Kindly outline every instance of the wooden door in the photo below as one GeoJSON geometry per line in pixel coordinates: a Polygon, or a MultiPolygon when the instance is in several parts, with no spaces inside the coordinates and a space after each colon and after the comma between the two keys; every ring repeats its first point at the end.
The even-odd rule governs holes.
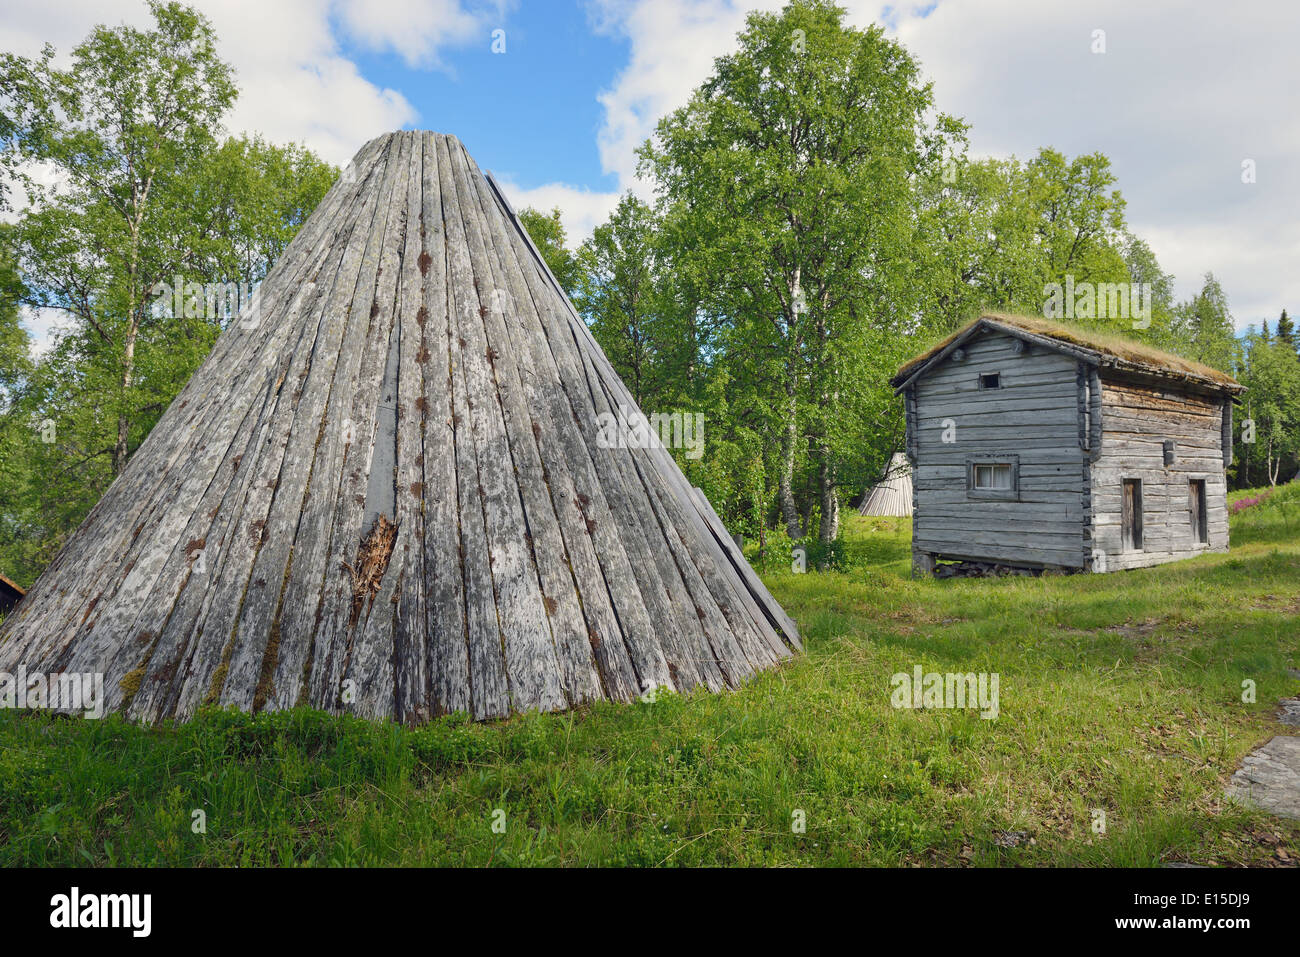
{"type": "Polygon", "coordinates": [[[1193,543],[1208,543],[1208,529],[1206,505],[1206,484],[1204,480],[1189,480],[1189,509],[1193,543]]]}
{"type": "Polygon", "coordinates": [[[1136,479],[1125,479],[1123,483],[1122,510],[1122,546],[1124,550],[1142,550],[1142,508],[1141,481],[1136,479]]]}

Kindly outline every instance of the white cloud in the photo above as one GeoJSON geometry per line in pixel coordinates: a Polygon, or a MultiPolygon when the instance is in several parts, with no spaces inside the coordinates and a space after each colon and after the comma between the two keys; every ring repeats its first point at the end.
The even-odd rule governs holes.
{"type": "Polygon", "coordinates": [[[220,0],[202,4],[220,38],[222,54],[236,67],[241,94],[227,123],[232,130],[259,131],[274,142],[300,141],[334,164],[345,165],[361,145],[373,137],[415,121],[416,111],[399,91],[377,87],[361,75],[355,64],[340,53],[328,19],[328,4],[320,0],[220,0]]]}
{"type": "MultiPolygon", "coordinates": [[[[1029,157],[1044,145],[1073,155],[1100,150],[1112,160],[1134,230],[1150,242],[1184,299],[1198,290],[1204,271],[1212,269],[1223,283],[1240,326],[1276,315],[1283,304],[1300,302],[1294,263],[1300,250],[1293,212],[1300,207],[1300,138],[1294,70],[1294,38],[1300,34],[1300,6],[1281,0],[1240,3],[1204,16],[1173,0],[1098,0],[1044,3],[1039,0],[948,0],[888,8],[878,2],[841,0],[856,27],[879,21],[917,57],[934,86],[938,108],[970,121],[972,154],[1029,157]],[[1241,161],[1256,159],[1258,182],[1241,184],[1241,161]],[[1105,30],[1106,54],[1091,53],[1095,29],[1105,30]]],[[[596,28],[626,36],[631,47],[628,65],[599,99],[606,113],[598,138],[604,169],[617,174],[622,188],[634,187],[635,150],[651,133],[659,117],[683,104],[711,71],[713,59],[732,50],[747,9],[777,9],[781,1],[591,0],[596,28]]]]}
{"type": "MultiPolygon", "coordinates": [[[[709,76],[715,58],[737,48],[736,35],[743,26],[748,5],[721,0],[593,0],[593,21],[598,30],[624,35],[631,43],[630,61],[610,88],[598,95],[606,116],[597,138],[604,172],[618,174],[621,189],[631,188],[644,195],[645,187],[636,182],[636,149],[648,138],[660,118],[687,102],[693,89],[709,76]]],[[[768,9],[779,9],[782,0],[765,0],[752,6],[768,9]]]]}
{"type": "MultiPolygon", "coordinates": [[[[226,123],[233,132],[260,132],[273,142],[300,142],[335,164],[344,165],[362,144],[377,135],[416,122],[417,112],[400,91],[380,87],[365,78],[340,49],[338,30],[348,31],[352,38],[369,49],[395,51],[413,65],[438,66],[441,49],[469,42],[504,12],[502,2],[478,3],[471,9],[458,0],[196,0],[193,4],[210,20],[219,39],[219,54],[234,66],[241,94],[226,123]]],[[[146,27],[152,22],[144,0],[63,0],[58,4],[27,4],[8,7],[0,24],[0,49],[34,56],[46,41],[54,44],[63,60],[97,23],[146,27]]]]}
{"type": "Polygon", "coordinates": [[[480,6],[472,10],[464,8],[458,0],[339,0],[337,7],[341,19],[354,39],[373,50],[393,49],[412,67],[443,66],[437,55],[442,47],[462,45],[480,37],[487,44],[489,18],[494,12],[498,20],[503,15],[500,5],[480,6]]]}
{"type": "Polygon", "coordinates": [[[61,310],[43,308],[38,310],[23,305],[19,311],[19,324],[30,336],[30,350],[33,357],[38,359],[52,348],[57,333],[71,331],[74,325],[66,313],[61,310]]]}
{"type": "Polygon", "coordinates": [[[1100,150],[1112,159],[1132,229],[1150,242],[1165,269],[1175,274],[1177,295],[1185,299],[1198,290],[1205,271],[1212,270],[1222,282],[1240,327],[1276,314],[1300,293],[1293,266],[1300,249],[1293,211],[1300,205],[1300,130],[1295,123],[1294,38],[1300,31],[1300,8],[1285,2],[1243,3],[1203,16],[1172,0],[1133,3],[1117,0],[1048,4],[1008,0],[943,0],[927,18],[902,17],[897,35],[922,62],[941,108],[969,120],[973,153],[1031,155],[1040,146],[1053,146],[1071,155],[1100,150]],[[1241,161],[1257,160],[1258,182],[1241,183],[1241,161]],[[1106,53],[1092,54],[1093,30],[1105,30],[1106,53]]]}
{"type": "Polygon", "coordinates": [[[508,177],[496,177],[514,210],[530,207],[548,213],[557,206],[561,211],[561,218],[566,234],[566,245],[574,249],[590,236],[595,227],[607,220],[617,204],[621,194],[617,192],[601,192],[588,190],[562,183],[552,183],[526,189],[520,187],[508,177]]]}

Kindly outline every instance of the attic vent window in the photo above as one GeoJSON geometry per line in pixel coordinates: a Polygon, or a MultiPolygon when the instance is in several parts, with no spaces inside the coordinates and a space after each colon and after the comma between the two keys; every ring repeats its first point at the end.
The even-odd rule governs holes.
{"type": "Polygon", "coordinates": [[[979,375],[979,387],[982,389],[996,389],[1000,388],[1000,373],[987,373],[979,375]]]}
{"type": "Polygon", "coordinates": [[[1176,444],[1174,440],[1164,440],[1163,445],[1163,463],[1166,467],[1174,465],[1177,461],[1176,448],[1176,444]]]}

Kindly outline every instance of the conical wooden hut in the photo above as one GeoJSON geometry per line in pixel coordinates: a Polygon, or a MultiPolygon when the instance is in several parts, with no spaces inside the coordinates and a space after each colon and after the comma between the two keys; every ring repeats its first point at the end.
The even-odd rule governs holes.
{"type": "Polygon", "coordinates": [[[602,419],[635,429],[640,412],[499,192],[453,136],[401,131],[366,144],[261,285],[256,305],[232,323],[119,477],[0,630],[0,671],[103,673],[108,708],[142,719],[185,718],[206,702],[249,709],[309,706],[410,722],[461,709],[484,719],[526,710],[558,710],[601,699],[630,700],[653,687],[724,689],[788,657],[800,647],[796,629],[741,556],[712,510],[658,441],[602,441],[602,419]]]}
{"type": "Polygon", "coordinates": [[[906,456],[897,452],[891,459],[883,480],[869,491],[859,508],[859,514],[866,516],[912,516],[913,498],[912,471],[906,456]]]}

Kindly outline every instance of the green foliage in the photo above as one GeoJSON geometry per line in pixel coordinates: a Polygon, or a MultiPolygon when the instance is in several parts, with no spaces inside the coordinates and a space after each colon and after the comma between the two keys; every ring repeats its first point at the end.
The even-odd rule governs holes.
{"type": "Polygon", "coordinates": [[[1070,159],[1055,150],[1044,148],[1027,164],[1016,160],[973,160],[959,154],[948,159],[934,178],[921,182],[924,242],[919,244],[916,283],[925,290],[924,311],[928,327],[943,335],[988,309],[1037,314],[1046,312],[1049,284],[1141,283],[1151,287],[1150,325],[1126,316],[1118,326],[1116,316],[1075,316],[1072,303],[1066,318],[1110,332],[1118,331],[1154,344],[1168,344],[1172,305],[1172,279],[1161,270],[1149,246],[1129,232],[1124,216],[1125,205],[1108,158],[1098,152],[1070,159]]]}
{"type": "Polygon", "coordinates": [[[642,403],[708,410],[707,460],[685,466],[733,529],[765,541],[778,525],[790,539],[815,541],[820,562],[833,560],[841,503],[875,484],[904,442],[902,408],[887,382],[904,360],[989,308],[1041,313],[1051,283],[1139,283],[1150,289],[1150,322],[1095,318],[1083,322],[1172,349],[1222,358],[1207,324],[1177,319],[1170,278],[1146,243],[1129,231],[1111,162],[1099,152],[1071,158],[1046,147],[1028,161],[969,158],[963,124],[937,112],[914,59],[877,29],[851,29],[838,8],[821,0],[796,0],[777,13],[750,15],[733,54],[722,57],[687,105],[664,118],[641,152],[641,170],[659,192],[653,212],[629,196],[582,250],[593,271],[579,304],[603,347],[642,403]]]}
{"type": "Polygon", "coordinates": [[[0,414],[4,413],[31,373],[32,365],[28,335],[21,325],[18,303],[23,293],[22,283],[10,252],[9,236],[12,230],[7,226],[0,226],[0,414]]]}
{"type": "MultiPolygon", "coordinates": [[[[693,310],[703,330],[698,365],[725,377],[728,408],[768,442],[776,459],[773,478],[784,523],[792,536],[803,531],[795,489],[806,479],[823,513],[819,536],[825,545],[835,538],[839,484],[883,463],[897,439],[897,416],[887,416],[882,430],[877,416],[890,402],[886,375],[903,355],[899,343],[914,316],[909,249],[916,232],[912,180],[927,173],[958,126],[943,116],[930,126],[931,93],[910,55],[876,28],[861,31],[845,26],[843,11],[827,2],[794,2],[777,14],[750,14],[735,53],[717,59],[713,74],[685,106],[660,122],[655,138],[642,149],[643,168],[657,182],[669,259],[684,278],[693,310]]],[[[727,423],[728,439],[740,439],[737,423],[727,423]]]]}
{"type": "Polygon", "coordinates": [[[548,214],[525,206],[518,214],[519,219],[566,295],[571,299],[576,298],[583,286],[585,275],[584,262],[566,246],[566,232],[562,223],[560,209],[556,206],[548,214]]]}
{"type": "Polygon", "coordinates": [[[1223,781],[1260,740],[1285,730],[1274,721],[1275,700],[1294,692],[1294,604],[1300,594],[1300,485],[1231,518],[1234,551],[1122,574],[914,582],[907,521],[847,517],[842,571],[793,575],[786,557],[764,578],[800,626],[807,653],[729,693],[694,693],[479,725],[457,714],[414,729],[303,710],[253,715],[212,709],[186,724],[145,728],[114,718],[97,721],[0,710],[0,863],[9,866],[465,865],[474,866],[1159,865],[1174,861],[1256,866],[1279,861],[1273,846],[1300,843],[1300,825],[1222,800],[1223,781]],[[975,710],[893,709],[891,674],[924,671],[1000,674],[999,717],[984,721],[975,710]],[[1034,841],[1001,847],[998,837],[1021,830],[1034,841]],[[1106,810],[1107,834],[1092,833],[1093,810],[1106,810]],[[1258,683],[1255,703],[1240,700],[1246,677],[1258,683]],[[193,831],[195,810],[206,812],[206,834],[193,831]]]}
{"type": "Polygon", "coordinates": [[[578,301],[595,335],[639,406],[646,410],[666,411],[680,396],[681,386],[689,388],[690,364],[697,359],[698,346],[690,326],[693,315],[681,317],[670,300],[671,292],[665,288],[671,281],[658,250],[661,234],[655,211],[629,193],[622,198],[608,221],[597,228],[578,253],[586,268],[585,282],[578,301]]]}
{"type": "Polygon", "coordinates": [[[222,138],[221,120],[236,96],[231,70],[215,53],[215,36],[204,17],[176,3],[154,3],[152,29],[98,27],[73,51],[69,68],[59,68],[50,47],[37,59],[0,56],[0,91],[11,108],[0,166],[26,189],[32,202],[0,237],[0,506],[0,570],[28,585],[111,483],[208,352],[223,324],[221,314],[180,315],[155,293],[161,283],[230,283],[254,289],[339,173],[299,145],[281,147],[256,138],[222,138]],[[19,305],[58,317],[61,331],[48,351],[34,360],[16,319],[19,305]],[[27,174],[35,162],[58,172],[58,187],[39,187],[27,174]]]}
{"type": "Polygon", "coordinates": [[[1213,273],[1206,272],[1202,289],[1190,300],[1177,306],[1174,317],[1174,335],[1182,354],[1210,366],[1226,371],[1232,371],[1237,355],[1237,344],[1234,325],[1226,295],[1213,273]]]}
{"type": "Polygon", "coordinates": [[[1289,343],[1279,337],[1270,339],[1254,334],[1246,336],[1240,345],[1239,381],[1248,388],[1237,415],[1237,434],[1234,449],[1237,460],[1236,473],[1239,485],[1249,485],[1253,480],[1264,481],[1271,485],[1294,478],[1300,463],[1300,357],[1289,343]],[[1242,440],[1253,431],[1253,441],[1242,440]]]}
{"type": "MultiPolygon", "coordinates": [[[[1297,342],[1294,324],[1288,314],[1286,309],[1283,309],[1279,318],[1275,333],[1276,339],[1294,349],[1297,347],[1297,342]]],[[[1266,322],[1263,326],[1263,335],[1267,339],[1267,325],[1266,322]]]]}

